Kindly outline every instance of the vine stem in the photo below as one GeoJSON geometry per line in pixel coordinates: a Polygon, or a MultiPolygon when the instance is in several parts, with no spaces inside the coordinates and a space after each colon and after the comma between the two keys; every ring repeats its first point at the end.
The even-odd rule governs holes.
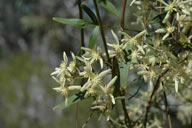
{"type": "Polygon", "coordinates": [[[168,69],[162,73],[158,78],[153,90],[149,100],[146,107],[146,110],[144,122],[144,128],[146,128],[147,127],[148,115],[151,105],[153,97],[159,88],[160,84],[161,77],[162,77],[170,70],[168,69]]]}
{"type": "Polygon", "coordinates": [[[99,24],[101,36],[102,38],[105,50],[108,62],[109,64],[110,62],[110,60],[108,50],[106,41],[104,32],[103,27],[101,20],[100,15],[97,4],[96,0],[93,0],[94,5],[95,9],[99,24]]]}
{"type": "MultiPolygon", "coordinates": [[[[82,27],[80,30],[81,42],[81,46],[84,47],[85,47],[84,36],[84,29],[82,27]]],[[[83,14],[81,6],[81,0],[78,0],[78,4],[79,14],[79,19],[83,19],[83,14]]]]}
{"type": "Polygon", "coordinates": [[[123,128],[127,128],[127,127],[119,123],[112,118],[110,116],[110,122],[111,122],[119,127],[123,128]]]}
{"type": "Polygon", "coordinates": [[[162,82],[163,90],[163,94],[165,103],[165,107],[167,115],[169,126],[169,128],[172,128],[172,124],[171,117],[169,113],[168,101],[167,98],[166,91],[165,91],[163,83],[162,82]]]}
{"type": "Polygon", "coordinates": [[[127,0],[123,0],[123,5],[121,13],[122,17],[121,15],[121,20],[120,25],[123,30],[124,30],[124,25],[125,17],[125,13],[127,0]]]}
{"type": "MultiPolygon", "coordinates": [[[[125,119],[124,118],[125,124],[126,126],[130,128],[132,128],[131,120],[129,116],[128,112],[126,108],[126,104],[125,99],[122,99],[121,102],[123,108],[125,119]]],[[[123,0],[122,6],[121,17],[120,25],[123,30],[124,30],[124,24],[125,16],[125,12],[127,0],[123,0]]],[[[123,96],[125,96],[125,92],[123,89],[121,92],[120,90],[120,95],[123,96]]],[[[118,77],[120,78],[120,73],[118,73],[118,77]]],[[[123,35],[121,35],[121,40],[123,37],[123,35]]],[[[119,65],[117,65],[118,67],[119,69],[119,65]]]]}
{"type": "MultiPolygon", "coordinates": [[[[79,125],[78,118],[79,105],[77,102],[76,107],[75,118],[76,122],[75,120],[76,124],[76,128],[78,128],[79,125]]],[[[84,47],[85,47],[84,38],[84,30],[82,27],[80,30],[81,46],[84,47]]],[[[79,19],[83,19],[83,14],[81,6],[81,0],[76,1],[78,2],[79,15],[79,19]]]]}

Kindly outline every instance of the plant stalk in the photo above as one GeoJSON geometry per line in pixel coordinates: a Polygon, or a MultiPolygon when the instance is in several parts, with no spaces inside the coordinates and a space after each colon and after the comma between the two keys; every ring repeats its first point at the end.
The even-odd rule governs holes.
{"type": "MultiPolygon", "coordinates": [[[[81,44],[82,47],[85,47],[84,36],[84,29],[82,27],[80,30],[81,44]]],[[[79,19],[83,19],[83,14],[81,6],[81,0],[78,0],[78,4],[79,14],[79,19]]]]}
{"type": "Polygon", "coordinates": [[[94,5],[95,9],[99,24],[101,36],[102,38],[105,50],[108,62],[109,64],[110,62],[110,60],[108,50],[106,41],[104,32],[103,27],[101,20],[100,15],[97,4],[96,0],[93,0],[94,5]]]}

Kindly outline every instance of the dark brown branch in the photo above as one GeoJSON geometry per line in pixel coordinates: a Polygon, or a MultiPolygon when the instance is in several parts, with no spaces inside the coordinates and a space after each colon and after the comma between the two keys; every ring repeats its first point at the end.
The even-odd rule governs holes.
{"type": "Polygon", "coordinates": [[[94,111],[92,111],[89,116],[85,123],[83,124],[82,128],[85,128],[87,124],[92,117],[94,113],[94,111]]]}
{"type": "MultiPolygon", "coordinates": [[[[132,126],[130,118],[127,111],[126,106],[125,99],[122,99],[121,102],[123,108],[125,119],[125,125],[130,128],[132,128],[132,126]]],[[[124,96],[124,94],[121,95],[124,96]]]]}
{"type": "Polygon", "coordinates": [[[158,78],[154,88],[151,95],[146,107],[146,110],[144,122],[144,128],[146,128],[148,119],[149,108],[150,109],[153,97],[157,91],[160,85],[160,81],[161,77],[165,75],[168,71],[168,69],[162,73],[158,78]]]}
{"type": "Polygon", "coordinates": [[[96,0],[93,0],[94,5],[95,9],[99,24],[101,36],[102,38],[105,50],[108,62],[109,64],[110,62],[110,58],[109,57],[107,45],[104,32],[103,27],[101,20],[100,15],[97,4],[96,0]]]}
{"type": "Polygon", "coordinates": [[[124,31],[124,26],[125,16],[125,12],[127,0],[123,0],[123,5],[121,14],[122,14],[121,18],[121,22],[120,25],[124,31]]]}
{"type": "MultiPolygon", "coordinates": [[[[126,108],[126,104],[125,99],[122,99],[121,102],[123,108],[125,119],[125,124],[127,127],[132,128],[131,120],[128,113],[126,108]]],[[[123,0],[122,10],[121,15],[121,20],[120,25],[123,30],[124,30],[124,24],[125,16],[125,12],[127,0],[123,0]]],[[[125,91],[124,90],[120,91],[121,93],[120,94],[121,96],[125,96],[125,91]]],[[[120,78],[121,77],[120,74],[120,72],[118,76],[120,78]]],[[[123,35],[121,35],[121,40],[123,37],[123,35]]],[[[119,64],[118,67],[119,69],[119,64]]],[[[120,85],[120,82],[119,83],[120,85]]]]}
{"type": "Polygon", "coordinates": [[[169,112],[168,104],[167,97],[166,93],[164,89],[164,85],[162,83],[163,89],[163,94],[165,103],[165,107],[168,119],[169,127],[170,128],[172,128],[172,123],[171,118],[169,112]]]}
{"type": "MultiPolygon", "coordinates": [[[[84,38],[84,29],[82,27],[80,30],[81,42],[81,46],[84,47],[85,47],[84,38]]],[[[79,19],[83,19],[83,15],[81,5],[81,0],[78,0],[79,16],[79,19]]]]}
{"type": "Polygon", "coordinates": [[[128,100],[129,100],[136,96],[141,88],[141,84],[142,85],[141,83],[139,87],[137,90],[133,95],[128,98],[128,100]]]}

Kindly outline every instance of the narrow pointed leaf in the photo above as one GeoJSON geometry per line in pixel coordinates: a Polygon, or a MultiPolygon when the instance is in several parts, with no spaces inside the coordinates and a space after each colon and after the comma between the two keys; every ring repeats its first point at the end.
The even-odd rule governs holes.
{"type": "Polygon", "coordinates": [[[95,44],[97,36],[99,31],[99,27],[97,26],[96,26],[91,35],[90,38],[88,46],[89,48],[93,48],[95,44]]]}
{"type": "Polygon", "coordinates": [[[53,20],[60,23],[65,24],[67,24],[75,27],[82,28],[90,26],[91,26],[95,25],[89,21],[88,21],[81,19],[69,19],[61,18],[53,17],[53,20]]]}
{"type": "Polygon", "coordinates": [[[166,15],[166,11],[165,13],[160,14],[156,16],[153,18],[152,19],[152,23],[158,23],[162,21],[166,15]]]}
{"type": "Polygon", "coordinates": [[[53,108],[55,110],[61,110],[66,108],[80,101],[85,99],[84,96],[86,91],[82,92],[80,92],[68,98],[67,104],[65,101],[64,101],[53,108]]]}
{"type": "Polygon", "coordinates": [[[90,17],[94,24],[98,25],[98,21],[97,18],[90,8],[86,5],[84,4],[82,4],[81,7],[88,15],[90,17]]]}
{"type": "Polygon", "coordinates": [[[121,87],[124,89],[126,89],[128,84],[128,78],[129,70],[130,62],[127,62],[121,61],[119,62],[120,70],[120,77],[121,87]]]}
{"type": "Polygon", "coordinates": [[[119,15],[117,10],[115,6],[108,0],[97,0],[97,1],[100,5],[111,13],[119,18],[119,15]]]}

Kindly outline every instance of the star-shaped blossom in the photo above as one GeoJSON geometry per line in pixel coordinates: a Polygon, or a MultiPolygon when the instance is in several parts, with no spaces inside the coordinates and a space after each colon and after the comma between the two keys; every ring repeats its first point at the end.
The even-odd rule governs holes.
{"type": "Polygon", "coordinates": [[[64,87],[60,86],[60,87],[53,88],[53,89],[62,94],[65,98],[65,103],[67,106],[68,99],[68,95],[69,91],[74,90],[80,90],[81,88],[81,86],[79,85],[72,85],[74,86],[64,87]]]}
{"type": "Polygon", "coordinates": [[[166,14],[165,18],[163,19],[163,23],[166,23],[171,15],[173,11],[177,11],[176,7],[175,7],[177,4],[178,0],[173,0],[173,2],[171,3],[167,3],[163,0],[157,0],[164,5],[164,6],[160,8],[164,8],[167,13],[166,14]]]}
{"type": "Polygon", "coordinates": [[[114,49],[114,51],[109,51],[110,55],[110,57],[113,57],[117,55],[121,55],[123,52],[123,48],[124,44],[120,44],[119,40],[116,34],[112,31],[111,30],[114,40],[115,38],[115,44],[112,44],[108,43],[106,44],[114,49]],[[111,53],[112,53],[112,54],[111,55],[111,53]]]}
{"type": "Polygon", "coordinates": [[[101,56],[100,57],[101,49],[98,47],[96,47],[92,49],[84,47],[81,47],[81,49],[85,51],[85,54],[83,56],[85,59],[90,60],[91,64],[92,63],[99,60],[101,68],[103,68],[103,60],[101,56]]]}
{"type": "Polygon", "coordinates": [[[94,74],[90,76],[89,76],[88,80],[83,86],[81,89],[81,91],[87,90],[88,89],[92,87],[99,86],[103,85],[102,78],[103,80],[103,77],[111,72],[111,69],[107,69],[109,70],[102,71],[102,72],[98,74],[94,74]]]}
{"type": "Polygon", "coordinates": [[[144,30],[143,31],[137,34],[133,37],[132,37],[126,33],[124,32],[120,32],[127,38],[122,39],[122,42],[125,43],[123,47],[124,50],[128,45],[135,45],[136,46],[138,42],[137,39],[146,34],[148,33],[146,32],[148,31],[144,30]]]}
{"type": "Polygon", "coordinates": [[[56,67],[54,72],[51,73],[52,76],[54,80],[55,80],[64,87],[66,81],[66,77],[70,77],[71,75],[69,72],[67,68],[68,60],[68,59],[65,52],[63,54],[63,60],[60,65],[60,67],[56,67]]]}
{"type": "Polygon", "coordinates": [[[76,58],[74,54],[74,53],[71,52],[71,54],[73,61],[70,62],[68,67],[66,68],[72,73],[74,73],[76,70],[76,58]]]}
{"type": "Polygon", "coordinates": [[[155,32],[158,33],[167,33],[163,36],[162,40],[165,40],[169,35],[175,31],[175,27],[173,26],[168,22],[167,23],[167,27],[165,28],[161,28],[156,30],[155,32]]]}

